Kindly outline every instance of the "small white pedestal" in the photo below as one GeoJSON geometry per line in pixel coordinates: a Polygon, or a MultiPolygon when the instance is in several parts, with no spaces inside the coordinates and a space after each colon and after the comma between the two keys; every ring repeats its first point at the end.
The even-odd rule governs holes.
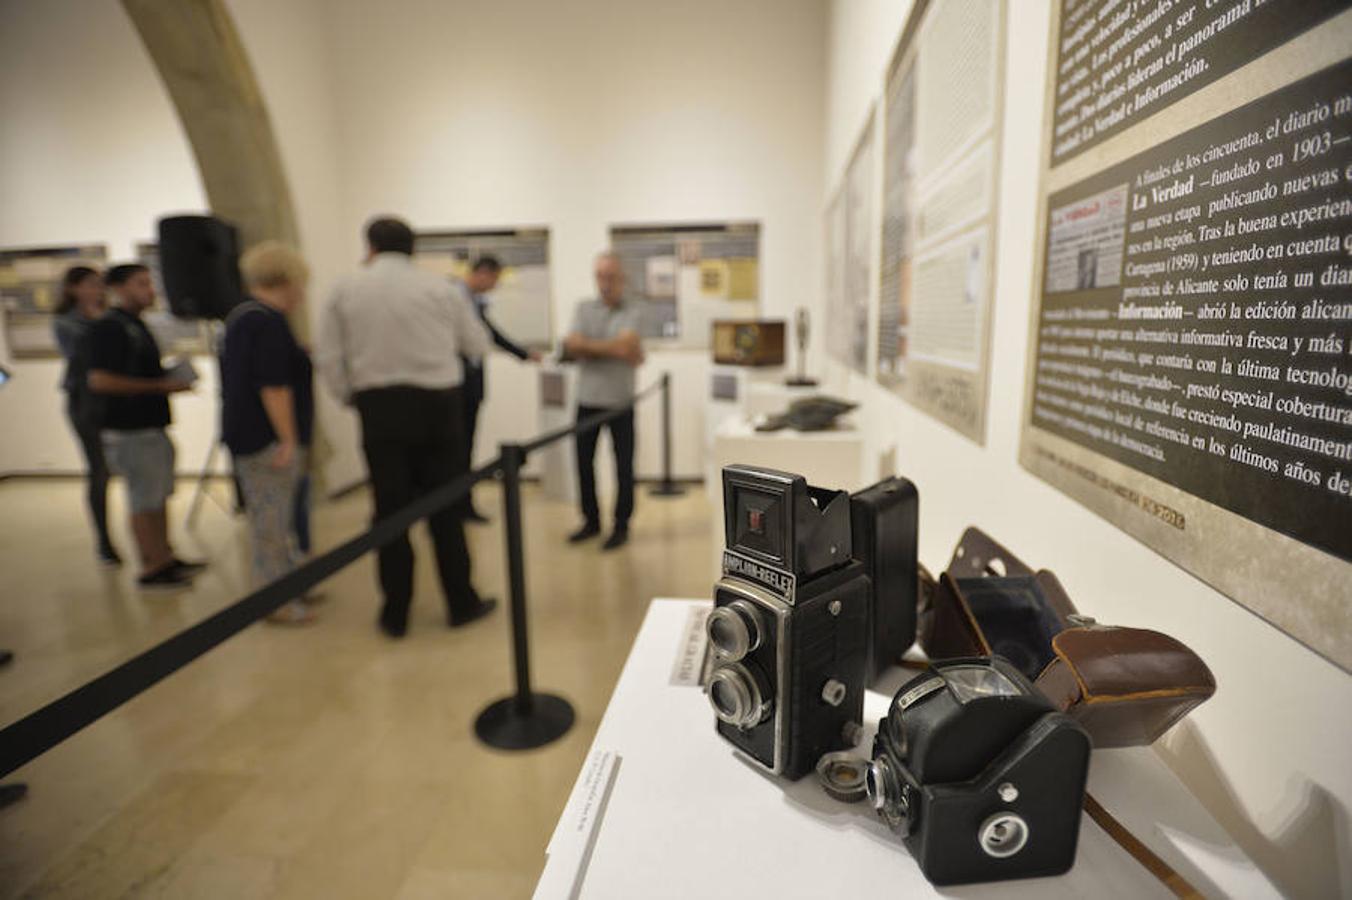
{"type": "MultiPolygon", "coordinates": [[[[538,434],[570,426],[574,423],[576,374],[573,367],[545,364],[539,374],[539,393],[538,434]]],[[[569,438],[552,443],[532,455],[538,459],[543,493],[552,499],[576,504],[577,494],[574,441],[569,438]]]]}

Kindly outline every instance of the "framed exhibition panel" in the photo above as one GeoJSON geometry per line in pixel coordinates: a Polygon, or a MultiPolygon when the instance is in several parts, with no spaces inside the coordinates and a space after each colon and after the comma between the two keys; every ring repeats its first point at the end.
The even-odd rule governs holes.
{"type": "Polygon", "coordinates": [[[493,323],[518,343],[535,348],[549,347],[552,342],[552,318],[549,231],[541,226],[514,229],[419,232],[415,235],[415,262],[425,269],[449,277],[464,279],[476,259],[484,255],[496,256],[502,267],[499,283],[490,296],[490,309],[493,323]]]}
{"type": "Polygon", "coordinates": [[[986,0],[918,0],[900,39],[888,72],[883,101],[883,180],[880,246],[877,380],[911,404],[978,443],[984,443],[989,362],[990,324],[994,293],[995,242],[1003,92],[1005,3],[986,0]]]}
{"type": "Polygon", "coordinates": [[[1022,465],[1339,665],[1352,668],[1352,303],[1352,4],[1345,2],[1235,2],[1155,7],[1133,19],[1123,17],[1108,0],[1065,0],[1054,15],[1025,412],[1020,457],[1022,465]]]}
{"type": "Polygon", "coordinates": [[[60,300],[61,282],[65,272],[71,266],[86,265],[103,271],[107,262],[107,247],[100,244],[55,247],[10,249],[0,250],[0,307],[3,311],[9,352],[12,358],[49,358],[60,356],[52,328],[54,311],[60,300]]]}
{"type": "Polygon", "coordinates": [[[208,355],[213,353],[211,328],[205,321],[180,319],[172,315],[168,308],[167,294],[163,285],[161,261],[158,241],[139,241],[134,246],[136,261],[148,268],[155,286],[157,305],[143,316],[164,354],[195,355],[208,355]]]}
{"type": "Polygon", "coordinates": [[[824,244],[826,251],[824,266],[824,311],[823,333],[827,355],[848,365],[851,353],[849,328],[842,313],[845,307],[846,212],[844,187],[836,190],[826,210],[824,221],[824,244]]]}
{"type": "Polygon", "coordinates": [[[843,184],[828,214],[828,241],[831,247],[828,258],[828,279],[826,328],[827,346],[830,354],[860,374],[866,375],[868,370],[869,313],[870,289],[873,273],[873,249],[875,196],[874,175],[875,161],[875,113],[871,110],[845,171],[843,184]]]}
{"type": "Polygon", "coordinates": [[[628,296],[641,304],[643,337],[668,340],[675,346],[702,349],[709,346],[712,323],[718,319],[755,318],[759,308],[760,223],[756,222],[731,222],[727,223],[615,225],[610,228],[610,247],[620,258],[626,277],[628,296]]]}

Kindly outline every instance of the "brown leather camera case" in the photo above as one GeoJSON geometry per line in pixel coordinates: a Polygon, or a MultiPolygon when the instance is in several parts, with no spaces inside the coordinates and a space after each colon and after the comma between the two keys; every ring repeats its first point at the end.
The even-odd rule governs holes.
{"type": "Polygon", "coordinates": [[[931,659],[991,655],[991,646],[958,583],[958,579],[1005,576],[1024,577],[1032,575],[1060,629],[1051,639],[1052,657],[1034,683],[1059,709],[1075,718],[1089,732],[1096,748],[1149,745],[1216,691],[1215,680],[1205,663],[1184,644],[1162,633],[1144,629],[1097,625],[1091,620],[1081,620],[1073,603],[1053,573],[1044,569],[1034,574],[1028,566],[978,529],[968,527],[946,571],[934,587],[928,610],[922,611],[921,646],[931,659]]]}
{"type": "Polygon", "coordinates": [[[1091,735],[1096,748],[1149,745],[1215,692],[1215,681],[1209,669],[1192,650],[1168,635],[1145,629],[1091,625],[1064,629],[1051,640],[1055,657],[1036,679],[1036,686],[1060,709],[1077,719],[1091,735]]]}

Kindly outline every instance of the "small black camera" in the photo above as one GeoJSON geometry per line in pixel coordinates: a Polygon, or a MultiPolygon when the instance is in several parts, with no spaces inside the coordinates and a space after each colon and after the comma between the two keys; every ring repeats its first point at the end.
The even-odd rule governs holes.
{"type": "Polygon", "coordinates": [[[850,496],[846,492],[810,487],[802,476],[749,466],[730,466],[723,469],[726,545],[707,630],[714,657],[707,690],[717,717],[717,731],[744,754],[774,774],[796,780],[811,771],[821,755],[854,745],[860,728],[869,648],[870,582],[864,566],[852,557],[850,496]]]}
{"type": "Polygon", "coordinates": [[[903,839],[927,878],[937,886],[1063,874],[1074,864],[1091,744],[1085,729],[1053,706],[1017,668],[999,656],[944,660],[906,683],[894,697],[887,716],[880,721],[866,781],[869,797],[882,820],[903,839]]]}

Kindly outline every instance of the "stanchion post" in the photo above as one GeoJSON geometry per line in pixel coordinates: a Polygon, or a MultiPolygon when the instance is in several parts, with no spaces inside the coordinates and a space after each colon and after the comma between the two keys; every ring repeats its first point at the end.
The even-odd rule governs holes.
{"type": "Polygon", "coordinates": [[[664,372],[661,379],[662,453],[662,473],[661,482],[650,491],[651,496],[668,497],[679,496],[685,494],[685,489],[674,481],[672,475],[672,420],[671,397],[671,372],[664,372]]]}
{"type": "Polygon", "coordinates": [[[535,693],[531,688],[523,531],[521,518],[520,473],[527,454],[520,444],[502,444],[501,449],[505,538],[510,596],[513,653],[516,681],[516,693],[491,704],[482,711],[476,720],[475,731],[480,740],[496,748],[511,750],[531,749],[550,743],[565,734],[574,722],[574,711],[567,701],[555,695],[535,693]]]}

